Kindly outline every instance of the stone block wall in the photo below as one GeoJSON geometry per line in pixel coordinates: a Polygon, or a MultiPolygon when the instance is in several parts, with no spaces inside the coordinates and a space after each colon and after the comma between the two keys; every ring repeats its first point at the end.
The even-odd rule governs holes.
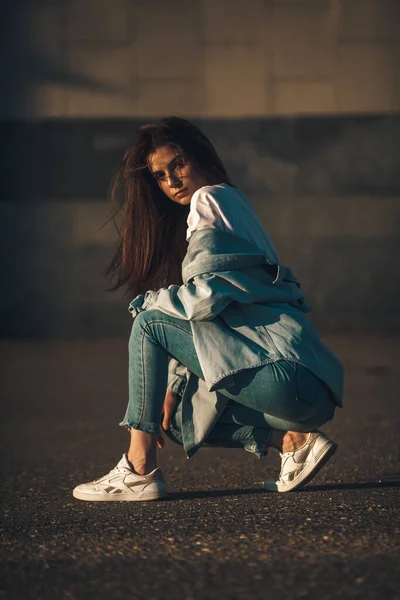
{"type": "Polygon", "coordinates": [[[8,118],[145,117],[171,113],[208,118],[253,117],[282,115],[385,112],[398,110],[400,101],[400,38],[399,33],[400,3],[396,0],[245,0],[150,0],[16,0],[9,8],[8,14],[2,23],[10,57],[0,75],[3,91],[0,107],[0,115],[8,118]]]}
{"type": "Polygon", "coordinates": [[[128,335],[130,322],[125,297],[105,291],[107,284],[102,274],[115,246],[115,232],[110,224],[101,228],[108,217],[107,192],[111,178],[138,125],[164,114],[178,114],[195,120],[213,140],[236,184],[247,193],[274,240],[281,258],[295,270],[314,309],[313,318],[324,329],[390,331],[399,330],[397,259],[400,242],[400,71],[399,0],[170,0],[16,0],[3,9],[0,27],[5,48],[0,74],[0,132],[3,143],[0,149],[0,244],[4,260],[3,293],[0,299],[0,334],[8,336],[128,335]]]}

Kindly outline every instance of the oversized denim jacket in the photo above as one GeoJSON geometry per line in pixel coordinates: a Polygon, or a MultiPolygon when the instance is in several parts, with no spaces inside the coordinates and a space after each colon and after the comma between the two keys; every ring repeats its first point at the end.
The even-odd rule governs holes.
{"type": "Polygon", "coordinates": [[[228,401],[218,390],[233,385],[236,377],[241,371],[284,359],[300,363],[309,369],[328,386],[337,405],[342,406],[343,371],[340,361],[321,341],[317,332],[305,314],[311,309],[305,301],[299,282],[289,268],[276,264],[271,264],[258,247],[232,233],[214,229],[201,229],[192,234],[182,266],[183,286],[174,285],[139,296],[130,303],[129,309],[133,317],[143,310],[157,309],[171,316],[190,321],[196,350],[204,376],[204,382],[175,360],[170,360],[168,388],[177,392],[181,405],[183,444],[188,457],[192,456],[202,444],[223,411],[228,401]]]}

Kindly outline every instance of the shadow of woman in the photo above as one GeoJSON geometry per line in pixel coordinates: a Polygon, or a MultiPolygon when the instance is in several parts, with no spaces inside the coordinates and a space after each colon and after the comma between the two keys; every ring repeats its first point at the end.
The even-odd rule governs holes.
{"type": "MultiPolygon", "coordinates": [[[[263,494],[268,495],[272,493],[260,488],[247,488],[245,489],[209,490],[205,491],[200,490],[176,492],[169,493],[165,501],[190,500],[223,497],[237,497],[242,496],[263,494]]],[[[400,487],[400,476],[394,475],[393,479],[389,479],[363,482],[323,484],[319,485],[310,485],[298,491],[302,493],[313,492],[322,492],[348,490],[372,489],[400,487]]]]}

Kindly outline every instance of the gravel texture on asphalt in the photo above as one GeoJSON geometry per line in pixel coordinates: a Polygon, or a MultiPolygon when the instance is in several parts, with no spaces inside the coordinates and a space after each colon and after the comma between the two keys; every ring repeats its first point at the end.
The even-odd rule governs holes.
{"type": "Polygon", "coordinates": [[[1,433],[3,452],[1,486],[2,500],[0,598],[65,600],[82,599],[117,600],[121,598],[194,600],[301,599],[400,599],[399,521],[400,443],[399,373],[400,338],[353,335],[331,335],[324,338],[343,360],[346,369],[345,407],[323,430],[339,444],[337,453],[304,490],[288,494],[270,494],[263,491],[262,481],[279,473],[279,457],[274,454],[262,461],[241,450],[204,449],[188,462],[181,448],[167,442],[158,457],[167,480],[169,495],[164,501],[143,503],[93,503],[76,501],[71,494],[73,486],[109,472],[127,448],[128,433],[117,425],[124,413],[127,391],[127,340],[95,340],[47,342],[7,341],[0,342],[3,390],[1,433]]]}

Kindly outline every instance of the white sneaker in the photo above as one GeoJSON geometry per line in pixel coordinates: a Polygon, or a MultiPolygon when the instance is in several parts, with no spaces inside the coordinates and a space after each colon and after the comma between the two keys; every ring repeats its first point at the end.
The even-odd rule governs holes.
{"type": "Polygon", "coordinates": [[[73,491],[73,496],[78,499],[88,501],[142,501],[162,499],[166,495],[166,487],[162,472],[157,468],[147,475],[140,475],[133,472],[125,453],[115,468],[111,470],[108,474],[94,481],[78,485],[73,491]]]}
{"type": "Polygon", "coordinates": [[[310,481],[331,457],[334,453],[337,447],[335,443],[320,432],[309,433],[306,443],[300,448],[294,451],[281,454],[281,471],[278,481],[266,480],[264,483],[264,488],[269,491],[287,492],[301,487],[310,481]]]}

